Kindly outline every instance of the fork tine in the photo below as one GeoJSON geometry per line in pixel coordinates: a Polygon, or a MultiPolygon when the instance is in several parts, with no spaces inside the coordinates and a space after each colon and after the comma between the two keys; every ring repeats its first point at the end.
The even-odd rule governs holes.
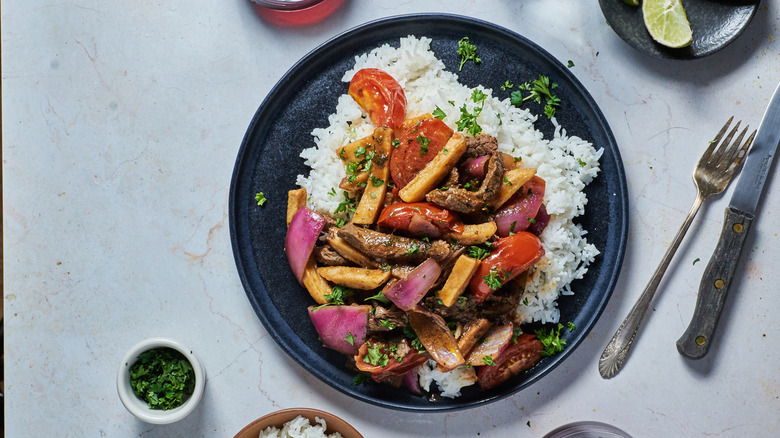
{"type": "MultiPolygon", "coordinates": [[[[729,166],[729,171],[735,171],[739,169],[742,161],[746,155],[754,139],[757,132],[758,131],[754,130],[745,142],[740,148],[736,150],[733,156],[732,161],[729,166]]],[[[746,127],[744,131],[740,134],[739,139],[745,134],[748,128],[746,127]]]]}
{"type": "Polygon", "coordinates": [[[733,162],[735,155],[739,152],[742,140],[747,132],[749,126],[746,126],[733,142],[727,145],[724,145],[725,149],[720,157],[718,162],[718,166],[725,165],[727,166],[733,162]]]}
{"type": "Polygon", "coordinates": [[[732,115],[717,134],[714,139],[710,142],[708,147],[702,155],[700,162],[706,162],[709,158],[720,140],[724,134],[727,130],[733,120],[734,116],[732,115]]]}
{"type": "Polygon", "coordinates": [[[732,129],[718,147],[716,151],[713,152],[712,156],[709,161],[711,165],[712,164],[716,165],[720,163],[722,159],[726,154],[726,151],[732,139],[736,133],[740,125],[741,121],[738,121],[736,125],[732,129]]]}

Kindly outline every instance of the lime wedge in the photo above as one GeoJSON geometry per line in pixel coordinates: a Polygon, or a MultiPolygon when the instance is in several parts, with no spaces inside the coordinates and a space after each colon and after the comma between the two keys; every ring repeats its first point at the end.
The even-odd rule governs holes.
{"type": "Polygon", "coordinates": [[[673,48],[679,48],[687,46],[692,42],[692,32],[683,7],[680,0],[644,0],[642,6],[642,10],[645,26],[654,40],[665,46],[673,48]]]}
{"type": "Polygon", "coordinates": [[[638,6],[639,4],[639,0],[623,0],[623,2],[631,6],[638,6]]]}

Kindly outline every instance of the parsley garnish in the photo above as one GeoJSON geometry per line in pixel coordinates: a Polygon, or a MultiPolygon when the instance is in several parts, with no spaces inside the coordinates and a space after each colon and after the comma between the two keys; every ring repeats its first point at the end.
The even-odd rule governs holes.
{"type": "Polygon", "coordinates": [[[577,158],[578,164],[582,167],[584,167],[588,164],[580,158],[577,158]]]}
{"type": "Polygon", "coordinates": [[[508,79],[507,81],[506,79],[505,84],[500,87],[502,91],[505,91],[514,87],[514,84],[510,83],[508,79]]]}
{"type": "Polygon", "coordinates": [[[512,184],[510,180],[505,176],[503,177],[504,181],[508,186],[512,186],[512,184]]]}
{"type": "Polygon", "coordinates": [[[437,105],[436,107],[432,113],[433,116],[438,119],[443,119],[446,117],[446,113],[444,113],[437,105]]]}
{"type": "Polygon", "coordinates": [[[352,333],[348,332],[345,338],[345,341],[349,343],[350,345],[354,346],[354,342],[356,339],[354,335],[352,333]]]}
{"type": "Polygon", "coordinates": [[[359,385],[369,383],[370,379],[368,375],[361,373],[359,373],[354,376],[352,381],[352,385],[357,386],[359,385]]]}
{"type": "Polygon", "coordinates": [[[517,342],[518,337],[523,333],[522,329],[519,327],[514,327],[513,330],[513,336],[512,334],[511,342],[516,344],[517,342]]]}
{"type": "Polygon", "coordinates": [[[423,135],[419,135],[415,138],[420,145],[421,156],[427,154],[429,148],[428,146],[431,140],[423,135]]]}
{"type": "Polygon", "coordinates": [[[387,366],[389,360],[389,356],[385,353],[380,350],[380,344],[370,344],[366,354],[363,359],[363,361],[372,365],[384,367],[387,366]]]}
{"type": "Polygon", "coordinates": [[[195,377],[193,369],[189,361],[178,351],[168,348],[155,348],[139,355],[136,362],[132,366],[129,371],[131,378],[131,385],[135,394],[147,403],[150,408],[160,410],[169,410],[180,406],[193,391],[195,384],[195,377]]]}
{"type": "Polygon", "coordinates": [[[403,327],[404,335],[411,340],[411,347],[415,349],[420,353],[426,352],[426,350],[422,343],[419,339],[417,335],[409,324],[403,327]]]}
{"type": "Polygon", "coordinates": [[[476,64],[481,62],[481,58],[477,57],[476,50],[476,46],[470,43],[469,37],[464,37],[459,40],[458,45],[457,54],[461,56],[461,60],[459,68],[460,72],[466,61],[471,60],[476,64]]]}
{"type": "Polygon", "coordinates": [[[398,139],[394,139],[391,143],[394,148],[398,148],[398,147],[400,144],[400,140],[398,139]]]}
{"type": "Polygon", "coordinates": [[[540,75],[539,78],[531,82],[520,85],[518,90],[511,93],[510,100],[513,105],[520,107],[526,100],[532,100],[539,104],[545,103],[544,112],[547,117],[551,118],[555,115],[556,107],[560,105],[560,99],[554,94],[552,94],[552,90],[557,87],[557,83],[551,82],[548,76],[540,75]],[[522,90],[530,92],[527,96],[523,97],[522,90]]]}
{"type": "Polygon", "coordinates": [[[571,68],[575,66],[574,62],[572,60],[568,60],[568,68],[571,68]]]}
{"type": "Polygon", "coordinates": [[[488,255],[489,255],[492,249],[492,244],[485,242],[484,244],[478,245],[469,246],[467,252],[470,257],[480,260],[482,260],[488,255]]]}
{"type": "Polygon", "coordinates": [[[384,182],[384,180],[374,177],[376,176],[371,175],[370,178],[374,187],[378,187],[382,185],[384,182]]]}
{"type": "Polygon", "coordinates": [[[255,195],[255,199],[257,203],[258,206],[261,206],[265,204],[267,200],[263,192],[260,192],[255,195]]]}
{"type": "Polygon", "coordinates": [[[408,254],[411,255],[416,254],[420,252],[420,247],[418,243],[417,242],[413,242],[411,246],[408,250],[408,254]]]}
{"type": "Polygon", "coordinates": [[[551,328],[549,334],[543,329],[536,330],[535,333],[537,337],[541,342],[544,348],[544,349],[541,353],[542,356],[551,356],[563,351],[566,341],[560,338],[560,332],[564,325],[559,323],[556,328],[551,328]]]}
{"type": "Polygon", "coordinates": [[[573,332],[575,329],[575,324],[573,322],[569,321],[567,324],[567,329],[568,327],[569,332],[573,332]]]}
{"type": "Polygon", "coordinates": [[[459,298],[458,296],[457,302],[458,306],[462,308],[468,305],[468,298],[464,296],[460,296],[459,298]]]}
{"type": "Polygon", "coordinates": [[[328,302],[327,304],[334,305],[345,305],[345,299],[353,295],[354,293],[351,289],[344,287],[340,285],[334,285],[330,294],[325,294],[324,297],[328,302]]]}
{"type": "Polygon", "coordinates": [[[390,302],[390,301],[381,291],[374,295],[369,297],[364,300],[365,301],[372,299],[386,304],[390,302]]]}
{"type": "Polygon", "coordinates": [[[694,265],[701,260],[699,259],[701,258],[697,258],[693,261],[693,265],[694,265]]]}
{"type": "Polygon", "coordinates": [[[456,122],[459,131],[465,131],[473,136],[479,134],[482,130],[481,126],[477,123],[477,119],[483,108],[487,95],[479,89],[474,89],[471,96],[472,101],[480,106],[475,106],[472,113],[469,112],[465,103],[460,109],[461,115],[460,119],[456,122]]]}
{"type": "Polygon", "coordinates": [[[345,199],[339,203],[337,207],[334,211],[335,215],[341,212],[345,212],[347,213],[356,211],[357,201],[357,197],[353,198],[350,197],[348,191],[342,191],[345,199]]]}
{"type": "Polygon", "coordinates": [[[331,187],[330,192],[329,190],[328,194],[335,197],[336,195],[337,197],[337,193],[334,187],[331,187]]]}
{"type": "Polygon", "coordinates": [[[390,329],[391,330],[395,327],[394,323],[388,319],[386,319],[379,322],[382,327],[386,327],[390,329]]]}
{"type": "Polygon", "coordinates": [[[491,290],[498,290],[502,285],[502,280],[495,268],[493,268],[488,275],[482,277],[491,290]]]}
{"type": "Polygon", "coordinates": [[[491,356],[484,356],[482,360],[485,364],[490,365],[496,365],[496,364],[492,358],[491,356]]]}

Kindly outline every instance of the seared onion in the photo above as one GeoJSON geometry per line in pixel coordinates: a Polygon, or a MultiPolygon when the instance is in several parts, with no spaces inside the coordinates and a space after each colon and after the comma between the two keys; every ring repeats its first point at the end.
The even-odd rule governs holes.
{"type": "Polygon", "coordinates": [[[289,226],[285,242],[285,251],[291,268],[294,274],[300,283],[302,280],[304,270],[318,238],[326,222],[324,218],[306,207],[302,207],[296,212],[289,226]]]}
{"type": "Polygon", "coordinates": [[[417,305],[409,314],[409,323],[423,345],[434,360],[445,370],[449,371],[465,363],[464,359],[460,353],[457,346],[457,342],[442,316],[434,313],[421,306],[417,305]]]}
{"type": "Polygon", "coordinates": [[[422,391],[419,384],[419,374],[418,372],[419,366],[414,368],[405,374],[403,380],[404,384],[413,394],[418,395],[422,395],[422,391]]]}
{"type": "Polygon", "coordinates": [[[538,212],[535,218],[534,217],[534,222],[530,224],[526,230],[538,236],[540,236],[549,223],[551,216],[547,213],[546,209],[545,204],[541,204],[538,212]]]}
{"type": "Polygon", "coordinates": [[[543,201],[545,186],[545,182],[540,178],[535,176],[520,188],[517,193],[510,198],[495,214],[495,220],[497,227],[499,236],[505,237],[513,233],[526,230],[535,218],[543,201]]]}
{"type": "Polygon", "coordinates": [[[385,292],[386,297],[402,310],[407,311],[411,310],[425,295],[437,280],[442,270],[439,264],[433,258],[429,258],[409,273],[406,278],[397,282],[385,292]]]}
{"type": "Polygon", "coordinates": [[[442,234],[438,227],[433,224],[426,218],[419,214],[414,214],[410,221],[409,228],[409,232],[417,236],[425,236],[436,239],[440,238],[442,234]]]}
{"type": "Polygon", "coordinates": [[[371,308],[369,305],[344,305],[340,306],[309,307],[309,316],[318,334],[324,345],[337,351],[350,355],[357,355],[360,347],[365,341],[367,333],[368,319],[371,308]]]}
{"type": "Polygon", "coordinates": [[[485,175],[487,162],[489,155],[483,155],[476,158],[466,161],[460,168],[463,174],[465,179],[470,180],[476,178],[481,180],[485,175]]]}
{"type": "Polygon", "coordinates": [[[495,362],[492,361],[498,358],[501,353],[509,344],[513,335],[513,327],[511,323],[508,325],[492,327],[485,335],[482,340],[475,345],[466,358],[466,362],[470,365],[475,366],[488,365],[495,362]],[[485,359],[490,356],[489,360],[485,359]]]}

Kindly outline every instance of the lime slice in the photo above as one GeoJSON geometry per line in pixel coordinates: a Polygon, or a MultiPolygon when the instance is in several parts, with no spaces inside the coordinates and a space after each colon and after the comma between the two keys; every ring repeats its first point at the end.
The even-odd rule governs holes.
{"type": "Polygon", "coordinates": [[[644,0],[642,6],[642,10],[645,26],[654,40],[665,46],[673,48],[679,48],[687,46],[692,43],[692,32],[683,7],[680,0],[644,0]]]}
{"type": "Polygon", "coordinates": [[[623,2],[631,6],[638,6],[639,4],[639,0],[623,0],[623,2]]]}

